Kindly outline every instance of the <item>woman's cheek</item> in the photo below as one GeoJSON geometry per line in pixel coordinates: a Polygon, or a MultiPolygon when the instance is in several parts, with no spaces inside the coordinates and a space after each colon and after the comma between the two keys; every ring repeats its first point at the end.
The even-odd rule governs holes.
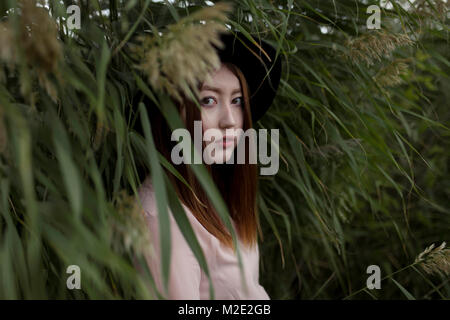
{"type": "Polygon", "coordinates": [[[202,110],[201,118],[202,120],[202,126],[203,132],[211,128],[214,128],[213,119],[214,121],[214,116],[213,112],[206,110],[202,110]]]}
{"type": "Polygon", "coordinates": [[[236,112],[236,119],[238,119],[238,125],[239,123],[238,127],[242,129],[243,128],[244,116],[243,110],[240,107],[236,112]]]}

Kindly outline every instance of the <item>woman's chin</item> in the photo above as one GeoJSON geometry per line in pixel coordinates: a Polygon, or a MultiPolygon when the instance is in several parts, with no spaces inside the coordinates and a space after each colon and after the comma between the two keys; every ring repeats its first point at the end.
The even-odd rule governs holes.
{"type": "Polygon", "coordinates": [[[208,162],[214,164],[226,164],[227,160],[228,162],[230,158],[232,158],[233,153],[232,150],[227,150],[223,152],[222,152],[216,156],[212,156],[214,157],[208,159],[208,162]]]}

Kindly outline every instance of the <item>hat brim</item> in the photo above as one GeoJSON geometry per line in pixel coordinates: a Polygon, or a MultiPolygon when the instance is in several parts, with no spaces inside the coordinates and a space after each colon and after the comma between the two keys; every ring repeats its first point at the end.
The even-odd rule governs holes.
{"type": "Polygon", "coordinates": [[[248,84],[250,95],[250,104],[253,123],[259,120],[267,111],[271,105],[275,97],[280,81],[282,69],[280,55],[276,58],[276,49],[271,45],[265,41],[254,38],[257,43],[257,45],[249,40],[241,32],[235,32],[235,34],[229,33],[221,33],[220,38],[225,47],[221,48],[215,47],[222,62],[230,62],[236,65],[243,73],[248,84]]]}

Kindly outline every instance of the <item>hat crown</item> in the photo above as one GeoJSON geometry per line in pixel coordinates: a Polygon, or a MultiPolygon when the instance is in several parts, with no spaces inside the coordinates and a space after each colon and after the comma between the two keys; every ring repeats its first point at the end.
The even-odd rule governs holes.
{"type": "Polygon", "coordinates": [[[225,47],[221,48],[215,47],[222,62],[230,62],[237,66],[243,73],[248,84],[250,95],[250,104],[253,122],[257,121],[264,115],[271,105],[275,97],[279,84],[281,76],[281,62],[280,57],[276,57],[276,49],[266,41],[258,39],[254,39],[255,43],[246,38],[241,32],[235,32],[235,34],[229,33],[221,33],[220,38],[225,47]]]}

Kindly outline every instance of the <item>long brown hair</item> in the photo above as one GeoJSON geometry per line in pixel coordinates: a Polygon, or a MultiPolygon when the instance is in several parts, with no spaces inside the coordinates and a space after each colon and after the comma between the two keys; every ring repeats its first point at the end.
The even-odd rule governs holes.
{"type": "MultiPolygon", "coordinates": [[[[229,212],[236,227],[237,235],[243,244],[250,247],[257,243],[257,231],[261,232],[258,219],[256,201],[257,187],[257,164],[249,164],[249,144],[245,143],[246,159],[245,164],[238,164],[236,160],[236,146],[234,154],[234,164],[219,164],[205,165],[228,207],[229,212]]],[[[200,223],[225,246],[235,249],[233,245],[231,235],[227,229],[189,166],[183,163],[176,165],[171,162],[171,151],[175,144],[171,139],[171,132],[165,118],[155,106],[149,113],[156,148],[180,173],[191,187],[192,191],[174,175],[166,170],[166,173],[171,181],[178,196],[184,205],[188,207],[200,223]]],[[[238,67],[231,63],[223,62],[239,80],[243,96],[243,113],[244,117],[243,130],[245,131],[253,126],[252,122],[249,97],[249,90],[245,77],[238,67]]],[[[183,108],[186,112],[186,128],[193,138],[194,130],[194,120],[201,120],[201,111],[191,99],[183,99],[182,103],[176,104],[180,113],[183,108]]],[[[244,143],[243,138],[240,143],[244,143]]]]}

